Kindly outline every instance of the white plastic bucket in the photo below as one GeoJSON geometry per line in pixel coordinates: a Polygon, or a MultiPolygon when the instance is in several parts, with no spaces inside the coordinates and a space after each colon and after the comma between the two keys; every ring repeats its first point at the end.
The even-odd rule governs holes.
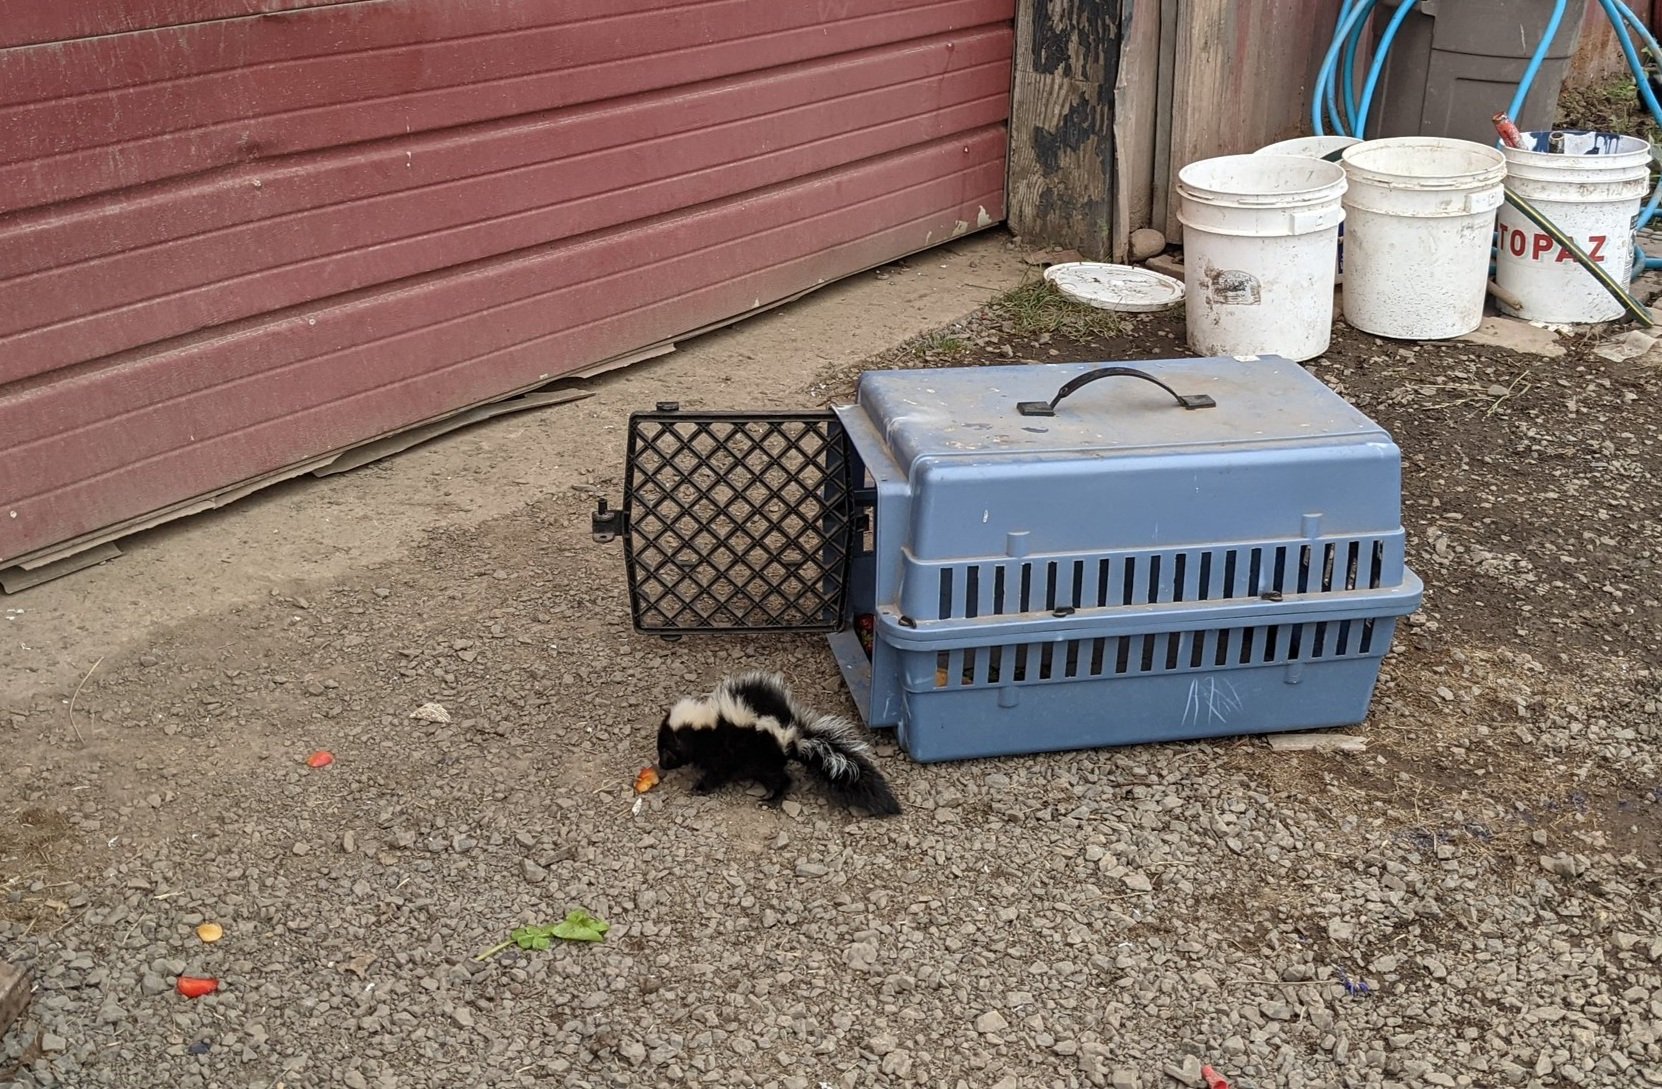
{"type": "MultiPolygon", "coordinates": [[[[1564,153],[1547,153],[1550,131],[1521,133],[1526,149],[1502,148],[1507,164],[1507,184],[1582,248],[1620,283],[1626,283],[1633,263],[1633,230],[1648,188],[1651,144],[1640,138],[1609,133],[1564,131],[1564,153]]],[[[1502,206],[1499,215],[1495,281],[1523,304],[1518,310],[1501,303],[1502,311],[1532,321],[1569,324],[1603,322],[1623,317],[1624,307],[1548,235],[1511,206],[1502,206]]]]}
{"type": "Polygon", "coordinates": [[[1347,181],[1340,165],[1303,156],[1237,155],[1200,160],[1181,169],[1177,177],[1178,217],[1183,226],[1187,341],[1191,350],[1203,356],[1275,354],[1299,362],[1324,353],[1331,342],[1337,233],[1345,214],[1341,202],[1347,181]]]}
{"type": "Polygon", "coordinates": [[[1496,211],[1504,199],[1505,160],[1498,149],[1462,139],[1417,136],[1364,141],[1345,150],[1341,161],[1350,181],[1344,200],[1347,217],[1347,263],[1342,302],[1344,319],[1355,328],[1382,337],[1418,340],[1450,339],[1474,331],[1482,321],[1496,211]]]}
{"type": "MultiPolygon", "coordinates": [[[[1328,135],[1294,138],[1273,143],[1257,150],[1254,154],[1263,155],[1286,155],[1308,157],[1320,159],[1360,142],[1360,138],[1337,135],[1328,135]]],[[[1344,260],[1344,224],[1339,225],[1336,261],[1336,282],[1342,283],[1344,260]]]]}

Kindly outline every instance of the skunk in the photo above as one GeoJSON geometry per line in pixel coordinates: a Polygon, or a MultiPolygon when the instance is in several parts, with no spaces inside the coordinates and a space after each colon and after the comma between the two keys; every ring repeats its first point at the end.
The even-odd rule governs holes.
{"type": "Polygon", "coordinates": [[[784,680],[776,674],[752,672],[724,679],[709,695],[681,699],[666,712],[658,733],[658,763],[666,771],[692,763],[702,773],[691,789],[696,794],[708,794],[733,779],[751,779],[770,791],[763,804],[777,806],[792,783],[786,763],[793,758],[818,777],[842,804],[863,809],[875,816],[897,815],[902,810],[854,725],[843,719],[806,710],[796,702],[784,680]]]}

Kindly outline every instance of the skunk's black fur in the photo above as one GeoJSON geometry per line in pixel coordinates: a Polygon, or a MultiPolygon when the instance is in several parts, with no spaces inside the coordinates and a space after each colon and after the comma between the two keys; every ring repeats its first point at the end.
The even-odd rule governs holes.
{"type": "Polygon", "coordinates": [[[692,792],[706,794],[735,779],[756,781],[770,791],[764,803],[777,806],[792,783],[786,764],[793,759],[804,765],[843,805],[861,808],[875,816],[897,815],[902,809],[853,724],[842,719],[809,711],[797,704],[784,680],[776,674],[752,672],[724,679],[709,695],[682,699],[667,711],[658,731],[658,764],[665,772],[691,763],[702,772],[692,792]]]}

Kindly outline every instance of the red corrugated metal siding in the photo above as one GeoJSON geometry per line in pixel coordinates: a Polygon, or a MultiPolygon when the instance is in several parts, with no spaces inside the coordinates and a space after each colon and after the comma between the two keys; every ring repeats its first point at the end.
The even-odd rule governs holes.
{"type": "Polygon", "coordinates": [[[247,0],[172,0],[146,9],[163,29],[110,33],[63,5],[33,4],[5,33],[15,40],[92,27],[102,37],[0,50],[0,563],[717,322],[1001,218],[1013,0],[832,0],[800,5],[751,0],[456,4],[436,0],[341,3],[264,16],[172,23],[240,11],[247,0]]]}

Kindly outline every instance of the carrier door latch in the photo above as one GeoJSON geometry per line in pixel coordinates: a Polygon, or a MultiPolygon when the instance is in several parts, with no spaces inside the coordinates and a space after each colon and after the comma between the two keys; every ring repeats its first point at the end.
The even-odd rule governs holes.
{"type": "Polygon", "coordinates": [[[591,517],[591,535],[594,540],[601,543],[608,543],[617,537],[627,535],[627,523],[626,512],[622,510],[610,510],[606,498],[598,498],[596,511],[591,517]]]}

